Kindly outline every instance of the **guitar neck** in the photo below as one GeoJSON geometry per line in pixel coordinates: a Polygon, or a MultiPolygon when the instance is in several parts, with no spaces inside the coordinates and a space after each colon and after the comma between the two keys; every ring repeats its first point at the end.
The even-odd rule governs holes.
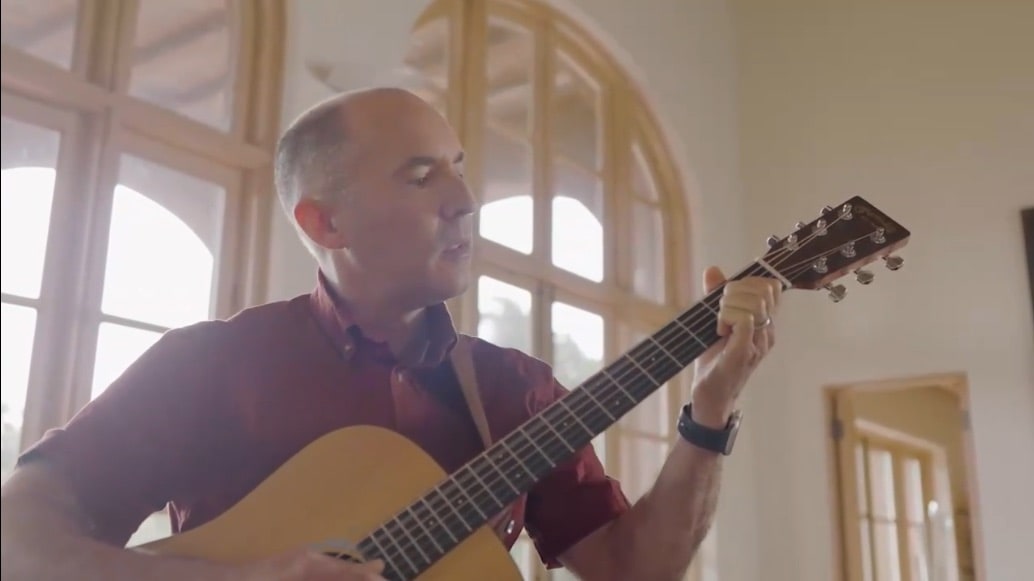
{"type": "MultiPolygon", "coordinates": [[[[379,555],[388,562],[405,563],[410,571],[423,571],[547,475],[552,469],[571,457],[685,368],[717,341],[717,315],[723,286],[716,289],[676,318],[467,463],[362,541],[359,547],[368,555],[379,555]]],[[[770,275],[759,263],[754,263],[732,278],[770,275]]]]}

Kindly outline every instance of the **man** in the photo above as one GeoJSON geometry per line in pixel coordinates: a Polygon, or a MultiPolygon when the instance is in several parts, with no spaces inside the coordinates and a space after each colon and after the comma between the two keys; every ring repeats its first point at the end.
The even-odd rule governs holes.
{"type": "MultiPolygon", "coordinates": [[[[463,150],[445,119],[413,94],[397,89],[370,89],[334,97],[303,114],[281,137],[276,160],[277,186],[284,206],[319,265],[314,293],[246,310],[227,321],[210,321],[171,331],[68,424],[27,451],[3,491],[3,578],[8,579],[380,579],[381,561],[354,566],[301,550],[241,567],[151,555],[123,547],[144,517],[168,504],[175,531],[195,528],[226,510],[306,444],[334,429],[358,423],[388,426],[408,436],[449,471],[479,452],[482,447],[470,415],[448,395],[458,391],[446,357],[457,337],[442,302],[465,291],[471,279],[470,250],[475,199],[463,181],[463,150]]],[[[512,544],[522,525],[528,528],[544,561],[587,579],[680,579],[713,520],[722,452],[689,434],[675,445],[649,494],[631,507],[588,446],[548,476],[515,505],[503,541],[512,544]]],[[[689,415],[694,422],[722,436],[745,381],[773,343],[772,321],[780,290],[772,280],[753,278],[727,283],[719,315],[722,341],[700,359],[689,415]]],[[[472,350],[486,414],[497,439],[565,393],[542,361],[475,339],[472,350]]],[[[725,281],[714,267],[705,272],[705,287],[712,290],[725,281]]]]}

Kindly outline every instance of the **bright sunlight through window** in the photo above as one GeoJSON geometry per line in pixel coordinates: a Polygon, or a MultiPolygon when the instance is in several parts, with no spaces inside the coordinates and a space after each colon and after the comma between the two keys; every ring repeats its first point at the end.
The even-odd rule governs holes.
{"type": "MultiPolygon", "coordinates": [[[[209,317],[214,259],[213,254],[197,234],[175,214],[141,193],[120,185],[115,188],[105,273],[102,308],[105,314],[118,316],[119,322],[105,321],[100,324],[91,396],[96,397],[138,357],[158,339],[163,329],[190,324],[209,317]],[[149,328],[135,327],[134,322],[149,328]]],[[[2,172],[2,259],[3,284],[6,293],[36,298],[39,292],[45,253],[55,172],[51,168],[11,168],[2,172]]],[[[4,304],[3,323],[3,400],[10,409],[10,418],[20,420],[27,389],[30,350],[35,332],[35,310],[4,304]]]]}
{"type": "MultiPolygon", "coordinates": [[[[553,199],[553,261],[556,266],[572,272],[595,282],[603,281],[603,265],[602,224],[581,201],[565,196],[558,196],[553,199]]],[[[483,237],[513,249],[529,252],[533,245],[533,202],[531,196],[524,195],[507,198],[488,203],[481,208],[479,231],[483,237]]]]}

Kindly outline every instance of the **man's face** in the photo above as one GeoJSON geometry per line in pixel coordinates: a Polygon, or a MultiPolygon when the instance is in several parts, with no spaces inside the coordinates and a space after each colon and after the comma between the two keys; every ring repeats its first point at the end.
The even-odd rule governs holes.
{"type": "Polygon", "coordinates": [[[349,147],[344,160],[347,176],[346,203],[340,205],[336,217],[342,226],[353,267],[358,267],[365,288],[408,303],[415,307],[445,300],[463,292],[469,285],[474,199],[463,178],[463,151],[454,131],[434,109],[414,96],[400,93],[383,95],[345,111],[349,147]]]}

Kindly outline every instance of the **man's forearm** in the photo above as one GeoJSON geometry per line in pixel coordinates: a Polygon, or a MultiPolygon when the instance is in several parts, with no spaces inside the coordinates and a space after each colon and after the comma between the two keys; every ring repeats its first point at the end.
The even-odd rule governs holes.
{"type": "Polygon", "coordinates": [[[3,512],[2,549],[3,555],[2,576],[5,581],[48,579],[76,579],[84,581],[119,579],[213,579],[229,578],[229,572],[213,564],[170,558],[155,557],[107,545],[84,536],[74,534],[19,518],[18,508],[5,506],[3,512]]]}
{"type": "Polygon", "coordinates": [[[712,524],[717,504],[721,469],[721,455],[699,448],[680,439],[669,455],[653,487],[626,513],[614,522],[609,534],[618,568],[623,572],[617,578],[632,578],[646,580],[677,580],[683,577],[712,524]]]}
{"type": "Polygon", "coordinates": [[[179,579],[218,580],[231,578],[230,572],[219,565],[190,560],[152,556],[108,545],[93,539],[81,531],[82,527],[67,516],[60,506],[53,506],[27,495],[14,499],[3,498],[1,543],[2,549],[2,576],[5,581],[52,579],[75,579],[85,581],[119,579],[147,579],[157,581],[179,579]]]}

